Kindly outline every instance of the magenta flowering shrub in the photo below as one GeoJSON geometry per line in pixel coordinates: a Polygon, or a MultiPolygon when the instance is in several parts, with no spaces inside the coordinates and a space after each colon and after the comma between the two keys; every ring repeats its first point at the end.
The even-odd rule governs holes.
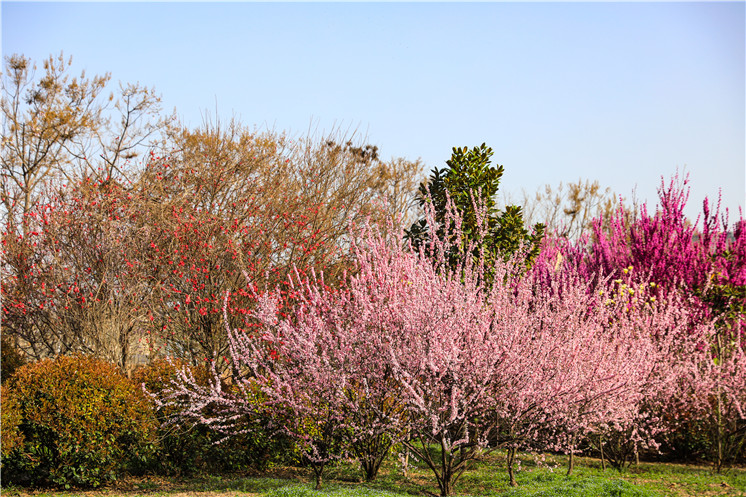
{"type": "Polygon", "coordinates": [[[679,183],[675,176],[667,186],[663,181],[659,189],[659,204],[654,213],[649,213],[646,205],[642,204],[638,218],[629,219],[621,209],[613,216],[605,231],[601,219],[595,221],[592,239],[580,250],[567,251],[564,255],[573,259],[587,278],[597,278],[601,275],[624,280],[647,281],[655,283],[659,294],[684,290],[701,302],[703,314],[730,320],[742,320],[746,294],[746,225],[742,217],[728,230],[728,212],[721,216],[719,206],[712,212],[707,198],[703,201],[703,215],[692,223],[685,216],[683,211],[689,196],[688,177],[679,183]]]}

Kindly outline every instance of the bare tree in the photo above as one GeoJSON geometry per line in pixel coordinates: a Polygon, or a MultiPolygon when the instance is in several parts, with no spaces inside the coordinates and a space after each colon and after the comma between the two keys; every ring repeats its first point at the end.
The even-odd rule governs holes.
{"type": "Polygon", "coordinates": [[[78,78],[70,78],[67,72],[72,59],[65,60],[61,54],[43,62],[44,75],[35,81],[36,66],[26,57],[15,55],[6,58],[6,69],[2,79],[3,87],[0,108],[2,112],[2,146],[0,154],[2,169],[1,195],[6,214],[11,220],[14,213],[24,214],[28,213],[39,191],[43,181],[62,172],[70,162],[74,142],[101,125],[101,110],[96,101],[109,80],[109,75],[86,78],[84,73],[78,78]]]}
{"type": "Polygon", "coordinates": [[[173,118],[161,116],[160,98],[152,90],[137,84],[121,84],[116,96],[112,93],[105,99],[103,94],[110,79],[109,74],[87,78],[84,71],[79,77],[70,77],[72,58],[65,59],[62,54],[56,57],[51,56],[43,62],[43,74],[37,79],[35,65],[23,55],[14,55],[6,58],[1,102],[3,135],[0,156],[2,171],[0,194],[6,215],[26,233],[24,217],[34,202],[40,201],[44,183],[64,178],[68,182],[84,178],[121,179],[127,177],[126,170],[135,167],[130,161],[163,139],[164,133],[173,118]]]}
{"type": "Polygon", "coordinates": [[[167,138],[175,117],[171,115],[164,115],[160,96],[156,94],[154,89],[131,83],[126,84],[120,83],[116,97],[112,97],[102,109],[102,125],[94,129],[88,139],[77,143],[76,155],[79,175],[105,179],[133,179],[138,174],[141,164],[134,161],[148,150],[163,150],[167,148],[167,138]]]}
{"type": "Polygon", "coordinates": [[[579,179],[577,183],[559,184],[558,188],[547,184],[531,196],[524,190],[522,196],[524,218],[528,224],[536,222],[544,223],[547,227],[547,231],[574,240],[578,240],[585,234],[589,232],[595,219],[601,218],[605,224],[610,217],[620,206],[631,212],[635,210],[634,201],[631,207],[626,206],[623,199],[612,192],[610,188],[601,189],[599,182],[579,179]]]}

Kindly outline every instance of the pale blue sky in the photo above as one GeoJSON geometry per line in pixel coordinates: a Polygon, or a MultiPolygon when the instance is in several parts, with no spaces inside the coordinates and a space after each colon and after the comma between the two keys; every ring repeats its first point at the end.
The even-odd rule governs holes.
{"type": "Polygon", "coordinates": [[[522,188],[532,192],[542,185],[592,178],[628,197],[636,186],[638,198],[653,200],[659,181],[685,166],[693,182],[688,214],[695,217],[706,194],[713,198],[722,187],[724,204],[734,211],[746,204],[745,3],[250,3],[39,3],[2,1],[2,54],[20,53],[39,61],[60,51],[73,56],[75,71],[85,68],[88,74],[111,72],[114,81],[137,82],[154,87],[187,124],[201,124],[203,113],[217,110],[223,119],[234,115],[248,125],[303,134],[309,129],[356,128],[387,157],[423,158],[427,171],[449,158],[451,147],[486,143],[495,149],[495,161],[506,167],[502,190],[518,195],[522,188]]]}

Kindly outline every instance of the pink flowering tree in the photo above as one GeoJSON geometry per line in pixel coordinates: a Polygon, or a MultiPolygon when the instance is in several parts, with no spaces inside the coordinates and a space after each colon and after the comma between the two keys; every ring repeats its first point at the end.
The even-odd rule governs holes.
{"type": "Polygon", "coordinates": [[[629,267],[633,267],[638,280],[643,278],[656,283],[659,290],[665,292],[683,288],[693,292],[706,302],[710,302],[715,286],[730,285],[732,294],[721,305],[742,305],[744,296],[738,288],[746,285],[746,231],[741,217],[732,227],[728,227],[728,213],[720,215],[719,204],[713,213],[707,198],[703,201],[703,216],[691,223],[683,212],[689,197],[688,177],[679,182],[678,177],[674,177],[667,186],[663,181],[658,189],[659,203],[654,213],[643,203],[638,217],[629,219],[621,208],[612,218],[605,230],[602,218],[596,219],[592,238],[585,251],[575,251],[574,256],[583,258],[582,266],[587,276],[607,275],[616,278],[623,278],[629,267]]]}
{"type": "Polygon", "coordinates": [[[312,284],[309,280],[303,281],[297,291],[299,301],[290,316],[277,320],[277,295],[265,295],[255,316],[264,326],[260,336],[252,338],[244,334],[231,336],[231,353],[234,359],[249,351],[249,361],[242,361],[269,401],[282,410],[290,410],[296,415],[284,429],[300,441],[307,457],[315,469],[319,487],[324,463],[349,454],[358,458],[367,480],[374,479],[391,446],[403,436],[402,418],[404,414],[399,385],[389,364],[380,357],[385,346],[387,329],[391,327],[386,315],[385,301],[394,299],[392,289],[367,280],[364,268],[361,273],[348,279],[342,290],[332,290],[320,279],[312,284]],[[374,289],[383,290],[378,295],[374,289]]]}
{"type": "MultiPolygon", "coordinates": [[[[654,444],[653,432],[640,430],[644,418],[654,425],[656,421],[640,409],[654,398],[669,396],[678,379],[687,372],[668,358],[682,356],[678,353],[685,341],[691,348],[695,335],[688,318],[688,309],[680,300],[658,301],[649,295],[650,285],[624,286],[605,278],[590,287],[575,268],[552,264],[549,268],[541,258],[528,276],[513,284],[512,294],[498,288],[490,294],[492,310],[500,309],[503,326],[520,328],[519,347],[513,361],[513,369],[506,367],[501,369],[505,377],[495,385],[508,384],[514,389],[506,388],[498,412],[501,440],[508,446],[508,474],[513,482],[511,462],[518,447],[567,451],[571,454],[568,472],[572,472],[573,454],[583,439],[610,426],[625,427],[625,444],[636,443],[654,444]]],[[[708,329],[704,324],[699,336],[708,329]]]]}
{"type": "Polygon", "coordinates": [[[417,253],[408,252],[405,247],[378,243],[375,249],[358,254],[363,273],[374,283],[363,294],[394,288],[394,280],[404,292],[398,300],[390,294],[376,306],[396,313],[385,330],[399,330],[382,349],[388,351],[392,369],[401,383],[411,438],[406,445],[431,467],[445,496],[472,458],[498,447],[507,447],[509,480],[516,484],[511,465],[517,448],[529,446],[573,448],[577,435],[591,431],[601,423],[627,423],[635,417],[646,392],[667,377],[666,365],[660,359],[669,355],[688,322],[676,317],[685,311],[675,302],[648,302],[644,292],[625,289],[618,298],[608,298],[608,281],[602,280],[591,292],[581,274],[570,269],[557,271],[552,278],[540,280],[538,270],[522,278],[519,264],[509,261],[492,263],[490,284],[484,277],[485,259],[461,238],[459,213],[454,210],[449,213],[455,232],[434,239],[417,253]],[[558,425],[564,427],[564,437],[545,437],[548,432],[557,431],[558,425]],[[397,260],[411,261],[407,267],[389,267],[397,260]],[[460,249],[462,256],[454,269],[452,254],[460,249]],[[432,446],[440,447],[440,455],[430,452],[432,446]]]}
{"type": "Polygon", "coordinates": [[[655,287],[648,282],[624,284],[615,279],[609,289],[608,294],[615,302],[613,327],[628,328],[645,335],[646,339],[635,342],[648,344],[644,359],[648,361],[645,375],[639,379],[638,388],[632,395],[627,397],[616,416],[597,416],[588,433],[589,440],[606,454],[613,467],[621,470],[643,449],[656,451],[660,448],[659,440],[677,428],[676,424],[665,420],[671,413],[680,411],[687,398],[703,360],[707,360],[707,350],[705,345],[714,332],[713,320],[692,320],[690,297],[679,293],[673,293],[664,298],[653,297],[655,287]]]}
{"type": "MultiPolygon", "coordinates": [[[[297,278],[292,293],[297,303],[289,313],[280,313],[283,297],[278,291],[258,295],[256,305],[250,317],[261,325],[258,331],[237,328],[228,330],[230,354],[234,385],[229,391],[216,371],[210,385],[201,388],[185,370],[159,400],[164,405],[174,405],[180,408],[179,417],[199,421],[229,435],[246,429],[246,419],[261,413],[268,415],[274,431],[290,436],[314,471],[317,489],[321,487],[325,467],[331,462],[350,455],[358,457],[367,480],[374,479],[389,449],[402,436],[401,417],[404,413],[396,381],[387,362],[378,360],[382,336],[375,320],[375,301],[362,302],[358,285],[368,285],[352,278],[345,288],[336,292],[324,284],[322,279],[314,280],[297,278]]],[[[224,305],[225,313],[230,307],[230,294],[226,294],[224,305]]]]}

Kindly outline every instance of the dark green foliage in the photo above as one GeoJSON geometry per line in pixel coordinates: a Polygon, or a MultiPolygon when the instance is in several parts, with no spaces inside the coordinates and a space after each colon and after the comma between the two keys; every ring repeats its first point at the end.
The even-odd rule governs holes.
{"type": "MultiPolygon", "coordinates": [[[[663,439],[659,458],[666,461],[690,462],[689,463],[704,461],[712,451],[712,445],[708,431],[708,424],[703,420],[699,420],[685,413],[677,413],[677,415],[683,415],[683,421],[676,422],[676,429],[674,430],[663,439]]],[[[677,421],[664,418],[664,422],[674,423],[677,421]]]]}
{"type": "MultiPolygon", "coordinates": [[[[442,169],[434,168],[427,185],[420,185],[418,201],[423,208],[431,202],[434,212],[434,221],[442,227],[433,235],[444,237],[443,224],[447,218],[448,196],[463,218],[462,229],[464,237],[460,250],[465,249],[464,243],[472,243],[475,256],[481,250],[485,251],[487,261],[510,257],[523,247],[526,251],[526,265],[530,266],[538,254],[544,231],[542,223],[535,225],[531,234],[524,226],[521,207],[508,205],[503,212],[496,208],[496,197],[504,170],[502,165],[493,166],[490,161],[494,151],[484,143],[478,147],[453,148],[451,159],[446,162],[447,167],[442,169]],[[484,209],[486,233],[481,237],[478,212],[475,208],[475,202],[478,209],[484,209]]],[[[432,235],[427,220],[423,218],[413,224],[405,234],[416,250],[432,235]]],[[[452,264],[458,259],[458,254],[453,253],[452,264]]]]}
{"type": "Polygon", "coordinates": [[[152,412],[143,394],[111,364],[89,357],[60,357],[53,360],[49,359],[21,367],[7,383],[7,395],[12,401],[3,401],[3,409],[17,409],[18,425],[23,441],[3,457],[3,482],[24,485],[88,486],[96,487],[106,482],[113,481],[133,463],[147,458],[154,435],[155,423],[152,412]]]}
{"type": "MultiPolygon", "coordinates": [[[[272,437],[267,428],[253,423],[249,432],[232,436],[228,439],[206,426],[184,421],[168,422],[175,413],[175,409],[160,409],[156,410],[156,416],[160,425],[155,456],[150,462],[149,470],[162,474],[189,476],[208,473],[241,471],[250,468],[263,470],[291,456],[292,448],[289,442],[281,437],[272,437]]],[[[169,385],[176,373],[176,369],[184,366],[180,363],[171,363],[162,359],[136,370],[133,375],[133,381],[139,385],[144,385],[148,392],[157,394],[169,385]]],[[[198,382],[206,385],[208,380],[208,372],[203,369],[191,368],[198,382]]]]}

